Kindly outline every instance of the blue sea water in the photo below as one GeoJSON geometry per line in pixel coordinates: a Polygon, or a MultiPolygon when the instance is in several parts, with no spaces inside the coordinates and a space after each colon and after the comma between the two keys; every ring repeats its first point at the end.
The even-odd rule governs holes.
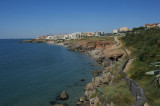
{"type": "Polygon", "coordinates": [[[85,95],[83,90],[86,83],[91,82],[92,75],[92,71],[101,68],[96,65],[95,61],[84,53],[74,52],[68,51],[67,48],[60,46],[46,44],[38,43],[16,43],[22,40],[11,39],[6,40],[0,40],[0,106],[51,106],[50,101],[55,101],[57,96],[65,89],[69,95],[69,99],[65,101],[58,101],[56,102],[62,103],[66,103],[70,106],[74,106],[76,102],[79,97],[85,95]],[[85,81],[83,83],[79,80],[84,77],[85,81]],[[88,63],[94,64],[96,66],[92,66],[88,63]]]}

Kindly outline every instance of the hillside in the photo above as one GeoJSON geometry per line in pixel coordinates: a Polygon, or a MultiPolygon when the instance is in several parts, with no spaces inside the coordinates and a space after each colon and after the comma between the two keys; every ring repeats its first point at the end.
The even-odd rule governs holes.
{"type": "Polygon", "coordinates": [[[144,90],[147,98],[147,103],[151,105],[152,106],[159,106],[160,104],[160,85],[159,81],[160,79],[156,78],[155,75],[148,75],[145,73],[152,70],[156,70],[156,68],[150,64],[153,63],[160,61],[160,29],[154,28],[150,29],[146,29],[142,27],[138,28],[134,28],[132,32],[127,32],[125,37],[122,38],[122,40],[125,46],[126,47],[132,52],[131,55],[132,58],[134,58],[133,62],[128,72],[128,74],[132,79],[136,80],[139,84],[144,90]]]}

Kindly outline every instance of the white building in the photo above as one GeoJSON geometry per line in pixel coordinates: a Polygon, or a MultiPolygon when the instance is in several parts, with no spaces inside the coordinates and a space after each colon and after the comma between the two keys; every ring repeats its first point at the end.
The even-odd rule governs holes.
{"type": "Polygon", "coordinates": [[[78,39],[82,37],[81,34],[81,32],[78,32],[70,34],[68,36],[69,39],[78,39]]]}
{"type": "Polygon", "coordinates": [[[158,26],[156,27],[159,27],[160,29],[160,23],[156,25],[158,26]]]}
{"type": "Polygon", "coordinates": [[[55,36],[54,35],[50,35],[45,38],[47,39],[55,39],[55,36]]]}
{"type": "Polygon", "coordinates": [[[121,29],[120,27],[120,32],[124,32],[130,30],[126,27],[122,27],[121,29]]]}
{"type": "Polygon", "coordinates": [[[101,32],[95,32],[95,36],[100,36],[101,34],[101,32]]]}
{"type": "Polygon", "coordinates": [[[69,34],[63,34],[65,35],[61,35],[62,39],[69,39],[69,34]]]}
{"type": "Polygon", "coordinates": [[[104,32],[95,32],[95,36],[104,36],[105,35],[104,32]]]}
{"type": "Polygon", "coordinates": [[[115,34],[118,33],[118,30],[115,29],[111,32],[115,34]]]}

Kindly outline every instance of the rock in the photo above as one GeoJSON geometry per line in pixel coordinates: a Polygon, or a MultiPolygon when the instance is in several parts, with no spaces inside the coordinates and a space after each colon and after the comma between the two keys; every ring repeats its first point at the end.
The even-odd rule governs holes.
{"type": "Polygon", "coordinates": [[[77,106],[81,106],[82,102],[78,101],[77,104],[77,106]]]}
{"type": "Polygon", "coordinates": [[[90,98],[96,91],[97,90],[93,89],[89,91],[85,91],[85,96],[88,98],[90,98]]]}
{"type": "Polygon", "coordinates": [[[96,61],[97,63],[102,65],[102,66],[106,67],[110,66],[110,64],[111,60],[104,56],[99,57],[96,61]]]}
{"type": "Polygon", "coordinates": [[[101,73],[101,71],[95,70],[91,73],[95,76],[96,76],[100,75],[98,74],[101,73]]]}
{"type": "Polygon", "coordinates": [[[82,102],[86,99],[84,97],[80,97],[80,100],[78,101],[82,102]]]}
{"type": "Polygon", "coordinates": [[[105,85],[106,83],[109,84],[109,83],[112,79],[111,73],[109,72],[102,75],[102,81],[105,85]]]}
{"type": "Polygon", "coordinates": [[[56,104],[53,106],[66,106],[63,104],[56,104]]]}
{"type": "Polygon", "coordinates": [[[105,67],[111,66],[109,65],[111,64],[110,61],[104,61],[103,63],[102,61],[102,66],[105,67]]]}
{"type": "Polygon", "coordinates": [[[93,84],[92,83],[88,83],[85,88],[86,91],[92,89],[93,89],[93,84]]]}
{"type": "Polygon", "coordinates": [[[99,55],[100,53],[100,51],[98,51],[94,53],[96,54],[94,55],[99,55]]]}
{"type": "Polygon", "coordinates": [[[93,98],[91,98],[90,101],[90,106],[97,106],[98,101],[99,103],[99,98],[97,97],[93,98]]]}
{"type": "Polygon", "coordinates": [[[59,95],[59,99],[62,100],[67,100],[69,96],[68,95],[66,91],[65,90],[59,95]]]}
{"type": "Polygon", "coordinates": [[[84,97],[85,101],[89,101],[89,98],[86,96],[84,97]]]}
{"type": "Polygon", "coordinates": [[[81,80],[80,78],[80,81],[84,81],[86,80],[82,78],[81,80]]]}
{"type": "Polygon", "coordinates": [[[99,86],[101,83],[101,79],[103,78],[99,77],[96,77],[95,80],[94,84],[95,86],[99,86]]]}
{"type": "Polygon", "coordinates": [[[83,106],[90,106],[90,105],[89,101],[84,101],[83,104],[83,106]]]}
{"type": "Polygon", "coordinates": [[[94,66],[94,64],[89,65],[92,66],[94,66]]]}

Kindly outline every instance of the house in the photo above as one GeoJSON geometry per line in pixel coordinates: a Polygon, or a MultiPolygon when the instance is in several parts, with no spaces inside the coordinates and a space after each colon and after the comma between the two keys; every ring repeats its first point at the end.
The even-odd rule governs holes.
{"type": "Polygon", "coordinates": [[[95,36],[101,36],[101,32],[95,32],[95,36]]]}
{"type": "Polygon", "coordinates": [[[45,38],[48,39],[55,39],[55,35],[49,35],[45,38]]]}
{"type": "Polygon", "coordinates": [[[130,30],[126,27],[122,27],[121,29],[120,27],[120,32],[124,32],[130,30]]]}
{"type": "Polygon", "coordinates": [[[77,32],[75,33],[69,34],[68,37],[70,39],[80,39],[82,36],[81,32],[77,32]]]}
{"type": "Polygon", "coordinates": [[[153,28],[157,26],[157,23],[152,23],[154,24],[145,24],[145,27],[148,28],[153,28]]]}
{"type": "Polygon", "coordinates": [[[111,32],[114,34],[118,33],[118,30],[115,29],[111,32]]]}
{"type": "Polygon", "coordinates": [[[88,36],[88,32],[82,32],[81,35],[83,37],[87,37],[88,36]]]}
{"type": "Polygon", "coordinates": [[[90,37],[88,36],[92,36],[94,35],[90,32],[88,32],[87,36],[90,37]]]}
{"type": "Polygon", "coordinates": [[[156,25],[158,26],[156,27],[160,28],[160,23],[156,25]]]}
{"type": "Polygon", "coordinates": [[[46,39],[47,36],[37,36],[36,39],[46,39]]]}
{"type": "Polygon", "coordinates": [[[104,32],[100,31],[102,32],[95,32],[95,36],[104,36],[105,35],[104,32]]]}

